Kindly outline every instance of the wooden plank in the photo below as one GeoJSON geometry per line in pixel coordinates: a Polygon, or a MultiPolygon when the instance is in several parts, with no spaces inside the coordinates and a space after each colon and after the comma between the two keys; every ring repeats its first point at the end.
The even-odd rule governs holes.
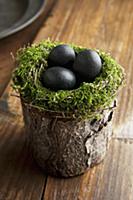
{"type": "MultiPolygon", "coordinates": [[[[41,171],[36,164],[33,159],[28,149],[27,142],[27,134],[24,130],[23,118],[22,117],[22,112],[19,98],[14,97],[9,95],[12,94],[12,88],[9,94],[5,93],[6,98],[9,100],[7,106],[8,107],[4,106],[6,110],[1,110],[0,115],[0,200],[12,199],[17,199],[34,200],[40,200],[43,193],[46,177],[41,171]],[[10,98],[7,97],[10,96],[10,98]]],[[[6,89],[9,91],[9,88],[6,89]]]]}
{"type": "Polygon", "coordinates": [[[43,190],[45,183],[45,177],[40,170],[36,165],[32,158],[30,153],[29,153],[27,144],[26,143],[26,138],[27,136],[23,129],[23,125],[22,120],[17,119],[7,115],[1,114],[0,117],[0,199],[3,200],[9,199],[12,200],[18,199],[33,200],[40,200],[43,192],[43,190]]]}
{"type": "MultiPolygon", "coordinates": [[[[36,165],[28,149],[26,141],[27,136],[24,130],[23,125],[24,127],[22,116],[21,108],[19,100],[15,97],[9,98],[9,94],[6,92],[1,100],[0,125],[0,200],[15,200],[21,199],[30,200],[40,200],[42,196],[46,179],[46,177],[40,170],[36,165]]],[[[44,23],[44,18],[48,15],[51,8],[54,4],[54,0],[49,0],[51,1],[46,1],[46,6],[44,12],[37,21],[33,23],[30,27],[4,40],[0,41],[0,63],[1,61],[0,70],[0,96],[10,78],[14,63],[9,53],[12,52],[15,54],[16,50],[21,46],[27,43],[32,41],[35,34],[43,21],[44,23]]]]}
{"type": "Polygon", "coordinates": [[[129,142],[130,141],[117,140],[117,139],[112,142],[111,147],[106,158],[104,162],[97,166],[93,168],[89,171],[83,175],[78,177],[67,179],[61,179],[49,177],[46,187],[44,197],[45,200],[51,200],[49,199],[56,200],[85,200],[132,200],[133,198],[132,193],[133,195],[133,141],[129,142]]]}

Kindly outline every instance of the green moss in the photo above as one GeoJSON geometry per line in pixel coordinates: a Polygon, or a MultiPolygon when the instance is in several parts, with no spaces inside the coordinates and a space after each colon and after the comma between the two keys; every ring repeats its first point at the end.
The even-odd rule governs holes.
{"type": "MultiPolygon", "coordinates": [[[[122,85],[124,78],[124,73],[122,68],[110,55],[105,53],[102,51],[96,50],[99,54],[103,61],[103,65],[102,70],[100,74],[93,83],[82,83],[80,87],[74,90],[65,91],[61,90],[56,92],[48,90],[47,88],[43,87],[40,81],[41,73],[47,69],[47,59],[50,51],[54,47],[60,43],[56,42],[52,42],[47,40],[35,45],[35,44],[26,48],[20,49],[17,54],[17,58],[16,59],[18,64],[18,68],[14,71],[13,76],[13,82],[14,82],[13,86],[21,95],[21,96],[26,102],[36,106],[42,109],[55,111],[59,112],[68,113],[74,117],[85,118],[93,118],[98,116],[98,111],[110,106],[111,103],[114,99],[120,86],[122,85]]],[[[81,51],[86,48],[75,46],[76,45],[71,45],[77,53],[81,51]]]]}

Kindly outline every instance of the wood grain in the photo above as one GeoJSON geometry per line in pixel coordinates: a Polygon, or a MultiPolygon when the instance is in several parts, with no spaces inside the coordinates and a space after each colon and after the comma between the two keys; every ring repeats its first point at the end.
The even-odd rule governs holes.
{"type": "MultiPolygon", "coordinates": [[[[31,155],[28,150],[26,142],[26,137],[27,137],[26,133],[23,128],[23,122],[22,116],[20,103],[17,98],[12,98],[12,102],[8,101],[8,93],[5,93],[1,100],[0,125],[0,200],[7,200],[5,199],[12,200],[18,199],[27,200],[40,200],[42,196],[45,184],[46,179],[34,162],[31,155]],[[14,104],[14,109],[12,109],[12,105],[10,103],[14,104]],[[17,116],[17,112],[19,113],[19,117],[17,116]]],[[[0,41],[0,94],[1,95],[9,80],[10,80],[11,72],[14,67],[14,62],[10,54],[11,51],[15,55],[16,50],[25,44],[25,45],[33,40],[34,37],[41,24],[44,23],[44,20],[49,13],[54,4],[53,0],[47,1],[47,3],[44,11],[38,20],[33,23],[32,25],[20,32],[6,39],[0,41]]]]}
{"type": "Polygon", "coordinates": [[[44,198],[46,200],[51,200],[49,199],[56,200],[58,199],[63,200],[71,200],[69,199],[76,200],[126,200],[124,199],[132,200],[133,186],[133,167],[132,169],[133,161],[133,142],[124,141],[115,139],[112,143],[110,150],[108,153],[108,155],[103,163],[93,168],[82,176],[76,177],[72,179],[58,179],[50,177],[48,179],[45,191],[44,198]]]}
{"type": "Polygon", "coordinates": [[[25,141],[27,136],[23,129],[23,124],[19,122],[21,121],[19,119],[15,118],[14,119],[9,116],[2,114],[0,116],[0,172],[0,199],[3,200],[7,199],[14,200],[16,199],[33,200],[41,199],[41,197],[45,183],[45,177],[41,172],[36,166],[28,150],[28,148],[25,141]]]}
{"type": "Polygon", "coordinates": [[[82,176],[76,177],[72,179],[59,179],[48,177],[46,184],[46,188],[41,186],[45,184],[45,177],[34,164],[32,158],[27,159],[27,153],[25,148],[25,133],[22,133],[23,122],[21,117],[22,115],[19,100],[12,96],[8,97],[10,88],[7,90],[0,103],[1,110],[0,119],[0,155],[2,159],[2,164],[0,164],[0,184],[3,197],[2,200],[13,199],[24,199],[67,200],[133,200],[133,167],[132,169],[133,161],[133,114],[133,78],[132,80],[133,66],[132,48],[133,40],[133,0],[94,0],[58,0],[52,12],[43,25],[34,42],[38,42],[49,37],[54,40],[59,40],[89,47],[94,47],[99,48],[111,53],[121,65],[125,68],[127,81],[125,86],[120,93],[118,97],[118,102],[119,102],[116,114],[114,118],[114,138],[112,142],[111,147],[104,162],[92,169],[82,176]],[[38,186],[35,190],[36,177],[38,186]],[[18,171],[16,170],[16,165],[18,165],[18,171]],[[20,160],[19,161],[20,155],[23,155],[20,160]],[[27,173],[29,174],[28,179],[27,178],[27,173]],[[6,161],[6,155],[8,159],[6,161]],[[17,196],[11,196],[15,194],[17,196]]]}

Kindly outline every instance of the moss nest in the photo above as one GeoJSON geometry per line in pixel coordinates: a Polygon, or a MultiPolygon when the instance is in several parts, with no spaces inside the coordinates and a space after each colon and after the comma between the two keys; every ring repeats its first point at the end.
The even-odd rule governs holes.
{"type": "MultiPolygon", "coordinates": [[[[44,87],[40,81],[42,73],[46,70],[48,66],[47,59],[50,52],[54,47],[63,43],[56,42],[52,42],[49,40],[40,42],[39,44],[34,44],[25,48],[20,49],[17,53],[16,61],[18,66],[15,70],[13,74],[13,85],[14,89],[18,91],[22,99],[27,103],[41,109],[49,111],[60,112],[66,115],[79,118],[97,118],[100,112],[110,106],[113,101],[116,97],[118,90],[123,83],[124,79],[124,75],[123,68],[108,54],[100,50],[95,49],[100,56],[102,60],[102,70],[100,74],[92,83],[88,83],[84,82],[77,88],[72,90],[66,90],[52,91],[44,87]]],[[[74,49],[76,53],[86,49],[86,48],[68,44],[74,49]]]]}

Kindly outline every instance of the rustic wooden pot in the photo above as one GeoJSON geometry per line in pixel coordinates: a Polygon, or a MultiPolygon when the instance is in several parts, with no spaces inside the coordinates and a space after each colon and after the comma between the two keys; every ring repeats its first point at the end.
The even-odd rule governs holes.
{"type": "Polygon", "coordinates": [[[112,134],[112,121],[113,109],[115,105],[112,107],[102,111],[104,117],[100,120],[78,120],[68,117],[64,117],[62,113],[58,113],[54,112],[41,110],[36,107],[30,105],[21,100],[22,104],[24,119],[26,127],[29,137],[29,144],[33,154],[33,156],[40,167],[49,174],[55,176],[66,177],[70,177],[79,175],[85,172],[86,170],[102,161],[107,151],[112,134]]]}

